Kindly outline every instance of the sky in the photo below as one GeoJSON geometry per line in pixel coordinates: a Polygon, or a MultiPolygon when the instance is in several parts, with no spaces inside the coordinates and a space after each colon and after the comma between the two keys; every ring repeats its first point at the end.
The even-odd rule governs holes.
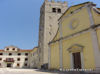
{"type": "MultiPolygon", "coordinates": [[[[40,9],[41,5],[43,4],[44,0],[0,0],[0,49],[4,49],[4,47],[12,45],[19,47],[17,48],[26,49],[32,49],[36,46],[38,46],[38,39],[39,25],[40,9]]],[[[89,1],[93,2],[98,5],[96,6],[100,8],[100,0],[58,0],[61,1],[67,1],[68,3],[69,8],[70,6],[85,2],[89,1]]]]}

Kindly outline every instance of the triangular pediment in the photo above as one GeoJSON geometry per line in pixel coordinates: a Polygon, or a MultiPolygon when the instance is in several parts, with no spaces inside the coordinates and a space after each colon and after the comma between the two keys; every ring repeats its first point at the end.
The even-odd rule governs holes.
{"type": "Polygon", "coordinates": [[[81,52],[83,50],[84,46],[77,44],[75,44],[70,47],[68,49],[69,52],[81,52]]]}

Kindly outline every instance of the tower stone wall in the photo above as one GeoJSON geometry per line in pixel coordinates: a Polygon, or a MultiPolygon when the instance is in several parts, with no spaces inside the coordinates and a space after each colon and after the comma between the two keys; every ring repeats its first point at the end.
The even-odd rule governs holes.
{"type": "Polygon", "coordinates": [[[40,18],[39,33],[39,43],[38,41],[39,47],[38,53],[39,57],[39,65],[41,66],[48,63],[48,43],[52,40],[56,33],[58,28],[58,20],[65,11],[65,9],[66,11],[68,7],[67,6],[67,2],[63,2],[57,1],[55,2],[54,0],[48,1],[49,0],[45,0],[42,6],[41,5],[40,14],[40,18]]]}

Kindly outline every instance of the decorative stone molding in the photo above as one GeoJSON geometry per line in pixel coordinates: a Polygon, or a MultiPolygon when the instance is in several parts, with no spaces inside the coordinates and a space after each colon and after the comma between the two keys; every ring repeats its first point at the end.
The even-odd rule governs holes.
{"type": "Polygon", "coordinates": [[[95,7],[93,7],[93,9],[96,13],[100,14],[100,11],[95,7]]]}
{"type": "Polygon", "coordinates": [[[76,52],[82,52],[84,47],[84,46],[77,44],[72,45],[70,48],[66,49],[71,53],[76,52]]]}

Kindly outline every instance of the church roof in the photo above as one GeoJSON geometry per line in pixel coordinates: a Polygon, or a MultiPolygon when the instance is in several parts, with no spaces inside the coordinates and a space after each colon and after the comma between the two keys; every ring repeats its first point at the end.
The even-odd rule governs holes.
{"type": "Polygon", "coordinates": [[[94,2],[84,2],[86,3],[82,3],[80,4],[74,5],[68,8],[64,13],[59,19],[60,20],[66,13],[70,14],[74,11],[81,8],[82,7],[87,4],[89,4],[96,5],[92,3],[94,2]],[[73,8],[73,9],[72,10],[72,8],[73,8]],[[72,11],[69,11],[70,10],[72,11]]]}
{"type": "MultiPolygon", "coordinates": [[[[17,52],[31,52],[33,50],[29,49],[25,50],[21,49],[17,52]]],[[[0,52],[5,52],[5,50],[0,50],[0,52]]],[[[11,51],[9,52],[13,52],[15,51],[11,51]]]]}

